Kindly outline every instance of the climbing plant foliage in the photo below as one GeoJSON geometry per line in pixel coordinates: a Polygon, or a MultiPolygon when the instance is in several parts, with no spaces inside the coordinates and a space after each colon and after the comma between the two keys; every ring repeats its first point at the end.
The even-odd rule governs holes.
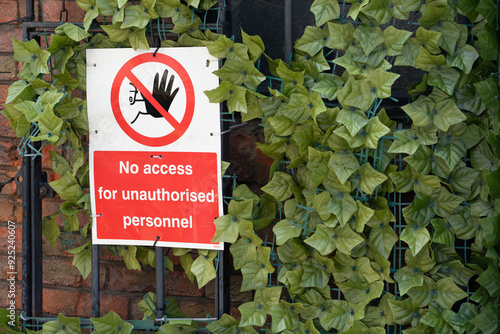
{"type": "MultiPolygon", "coordinates": [[[[229,243],[235,269],[242,272],[241,291],[254,291],[254,299],[239,306],[240,320],[227,315],[207,326],[212,333],[253,332],[265,328],[268,332],[301,333],[384,333],[393,325],[404,333],[497,333],[500,329],[499,216],[500,204],[500,134],[499,130],[497,4],[491,0],[446,1],[386,0],[315,0],[310,7],[317,24],[307,27],[295,44],[291,62],[268,58],[262,39],[242,32],[242,42],[199,28],[201,21],[193,9],[209,10],[216,0],[143,0],[132,5],[120,0],[76,0],[86,12],[83,29],[67,22],[55,30],[45,51],[33,40],[26,42],[14,40],[14,59],[23,63],[20,79],[10,87],[4,112],[18,136],[72,148],[70,156],[51,151],[52,169],[62,177],[50,184],[65,202],[60,207],[67,229],[87,235],[92,223],[80,227],[78,216],[82,211],[89,214],[88,171],[81,137],[87,133],[86,101],[75,90],[85,91],[85,49],[119,47],[150,49],[146,31],[152,19],[171,18],[178,40],[162,40],[162,47],[206,46],[211,54],[224,62],[215,73],[221,80],[218,88],[205,92],[211,103],[225,103],[230,112],[239,112],[243,121],[260,118],[266,140],[257,147],[276,161],[260,197],[241,184],[234,190],[227,214],[214,220],[217,229],[213,241],[229,243]],[[420,78],[407,88],[411,98],[401,109],[408,119],[397,124],[380,105],[382,100],[391,98],[391,88],[400,78],[398,67],[414,68],[420,78]],[[104,34],[89,34],[89,27],[105,15],[104,34]],[[258,63],[267,59],[276,87],[259,70],[258,63]],[[411,32],[396,27],[412,17],[419,23],[411,32]],[[407,246],[394,264],[395,244],[407,246]],[[466,258],[456,252],[458,242],[467,246],[466,258]],[[398,199],[409,202],[398,213],[398,199]],[[28,133],[34,123],[40,131],[28,133]],[[396,223],[405,228],[397,232],[396,223]]],[[[200,250],[194,260],[189,250],[175,249],[187,274],[201,287],[215,277],[214,252],[200,250]]],[[[154,252],[146,247],[118,247],[129,269],[141,269],[140,263],[155,266],[154,252]]],[[[85,278],[89,273],[91,256],[88,242],[72,250],[74,263],[85,278]]],[[[48,240],[54,245],[60,232],[53,214],[44,220],[43,231],[48,240]]],[[[158,332],[194,332],[198,326],[186,323],[183,327],[168,323],[158,332]]],[[[108,321],[97,322],[96,327],[107,328],[108,321]]],[[[111,314],[108,323],[121,322],[111,314]]]]}

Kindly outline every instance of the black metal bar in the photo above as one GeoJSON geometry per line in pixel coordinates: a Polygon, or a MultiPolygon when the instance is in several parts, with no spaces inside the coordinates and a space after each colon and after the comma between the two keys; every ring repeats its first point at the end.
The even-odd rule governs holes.
{"type": "Polygon", "coordinates": [[[32,309],[32,271],[31,232],[31,157],[26,155],[22,158],[21,175],[21,179],[17,181],[21,184],[22,204],[22,308],[28,317],[33,316],[32,309]]]}
{"type": "Polygon", "coordinates": [[[291,59],[292,49],[293,45],[292,36],[292,0],[284,0],[284,44],[285,42],[284,49],[284,60],[287,64],[291,59]]]}
{"type": "Polygon", "coordinates": [[[92,274],[91,279],[92,289],[91,293],[92,303],[92,317],[96,318],[100,317],[100,276],[99,253],[99,245],[92,245],[91,254],[91,260],[92,274]]]}
{"type": "MultiPolygon", "coordinates": [[[[40,187],[43,181],[42,178],[42,173],[41,156],[37,155],[31,160],[31,238],[32,246],[31,250],[32,256],[32,290],[33,316],[42,316],[43,290],[43,270],[42,237],[42,200],[40,192],[40,187]]],[[[42,147],[40,142],[33,142],[34,150],[38,150],[42,147]]]]}
{"type": "Polygon", "coordinates": [[[155,248],[156,252],[156,307],[157,311],[156,314],[156,318],[159,319],[163,318],[164,314],[165,306],[165,275],[164,271],[165,266],[164,259],[164,248],[158,246],[155,248]]]}
{"type": "Polygon", "coordinates": [[[35,18],[35,14],[34,10],[35,2],[34,0],[26,0],[26,14],[27,20],[33,21],[35,18]]]}
{"type": "MultiPolygon", "coordinates": [[[[229,244],[224,244],[224,250],[219,251],[219,259],[217,275],[215,285],[215,316],[220,319],[225,313],[229,315],[230,311],[229,268],[229,244]]],[[[222,121],[221,122],[221,133],[223,133],[221,137],[221,159],[224,161],[229,161],[229,155],[230,151],[229,142],[229,122],[223,120],[230,117],[227,112],[227,107],[225,104],[221,104],[220,109],[222,121]]],[[[231,24],[228,24],[227,10],[224,0],[219,0],[218,5],[221,9],[219,21],[220,29],[221,34],[228,36],[231,34],[228,28],[231,24]]],[[[230,196],[232,192],[232,183],[228,182],[227,186],[223,190],[224,196],[230,196]]]]}

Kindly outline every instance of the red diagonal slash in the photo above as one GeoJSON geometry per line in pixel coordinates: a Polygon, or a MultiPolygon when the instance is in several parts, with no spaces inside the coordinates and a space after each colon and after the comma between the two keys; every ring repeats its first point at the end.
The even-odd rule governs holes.
{"type": "Polygon", "coordinates": [[[176,129],[180,127],[180,123],[167,111],[161,106],[151,93],[134,74],[130,70],[125,75],[140,92],[144,98],[148,100],[162,116],[166,119],[168,123],[176,129]]]}

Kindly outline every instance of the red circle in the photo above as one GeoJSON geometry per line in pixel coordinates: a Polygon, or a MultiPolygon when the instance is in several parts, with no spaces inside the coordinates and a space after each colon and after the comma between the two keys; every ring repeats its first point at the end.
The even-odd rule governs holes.
{"type": "Polygon", "coordinates": [[[120,127],[130,138],[139,143],[148,146],[158,147],[167,145],[172,143],[181,137],[189,127],[194,113],[195,98],[193,84],[187,72],[181,64],[173,58],[164,54],[158,53],[144,53],[132,58],[123,65],[118,72],[113,82],[111,93],[111,103],[113,114],[120,127]],[[180,77],[186,92],[186,106],[184,116],[178,127],[173,126],[175,130],[162,137],[150,137],[140,134],[129,125],[122,114],[119,102],[119,90],[127,74],[131,73],[132,69],[141,64],[150,62],[155,62],[165,64],[175,71],[180,77]]]}

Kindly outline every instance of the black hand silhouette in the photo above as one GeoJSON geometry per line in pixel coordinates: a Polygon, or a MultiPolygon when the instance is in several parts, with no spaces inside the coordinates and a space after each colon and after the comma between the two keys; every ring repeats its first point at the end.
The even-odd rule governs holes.
{"type": "MultiPolygon", "coordinates": [[[[172,88],[174,80],[173,74],[170,78],[167,88],[165,90],[165,87],[168,75],[168,70],[165,70],[162,77],[160,84],[159,81],[159,73],[156,73],[154,80],[152,95],[159,104],[168,112],[171,104],[175,97],[178,92],[179,88],[176,88],[172,93],[172,88]]],[[[148,114],[155,118],[159,118],[163,117],[161,113],[153,106],[149,100],[145,99],[144,100],[146,107],[146,112],[139,111],[137,115],[131,123],[132,125],[141,114],[147,115],[148,114]]]]}

